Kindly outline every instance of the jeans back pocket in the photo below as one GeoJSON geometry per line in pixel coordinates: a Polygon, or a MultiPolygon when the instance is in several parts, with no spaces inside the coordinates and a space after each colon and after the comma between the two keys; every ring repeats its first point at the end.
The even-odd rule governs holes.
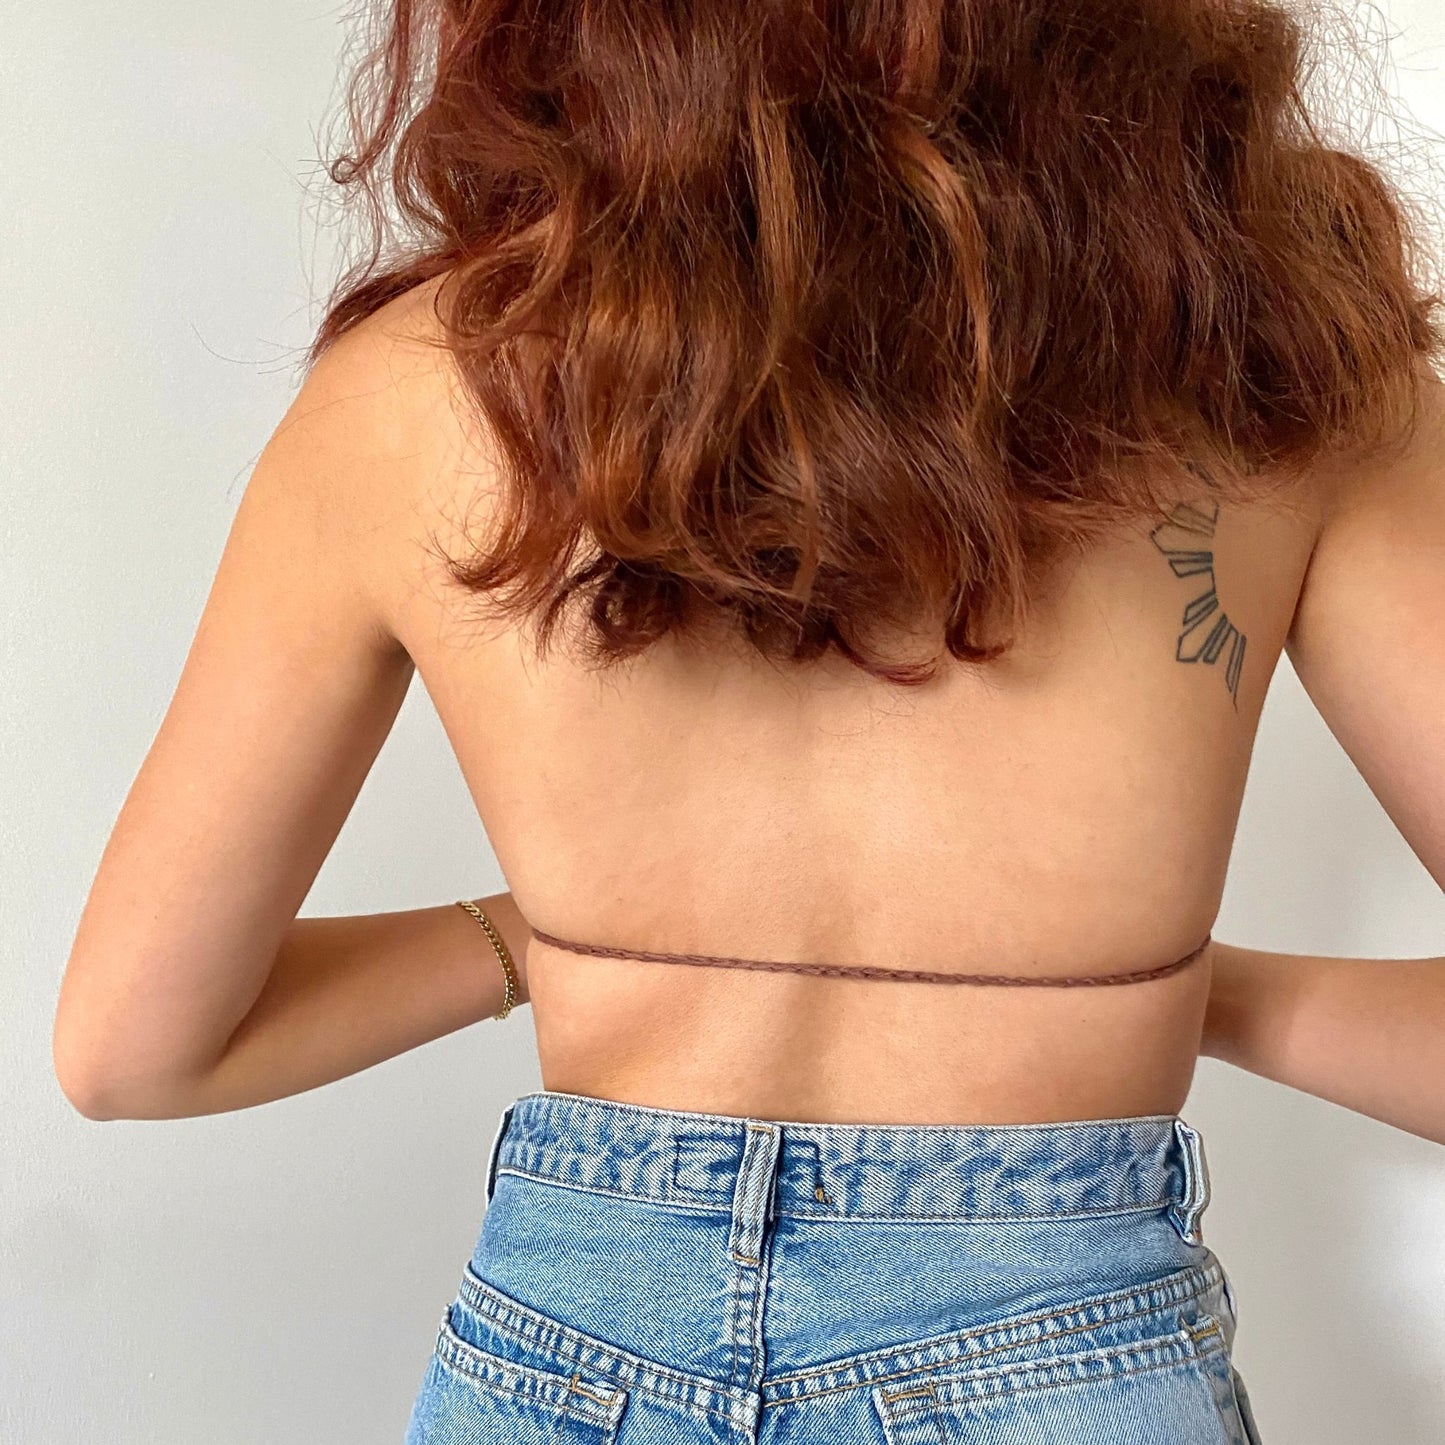
{"type": "Polygon", "coordinates": [[[580,1369],[565,1373],[507,1359],[464,1338],[454,1326],[453,1304],[443,1313],[432,1358],[408,1427],[405,1445],[435,1445],[462,1440],[496,1440],[515,1445],[553,1445],[557,1442],[575,1442],[579,1445],[613,1445],[629,1398],[627,1388],[580,1369]]]}
{"type": "Polygon", "coordinates": [[[1214,1376],[1230,1367],[1222,1321],[1207,1312],[1195,1311],[1176,1328],[1151,1336],[1092,1349],[1085,1347],[962,1370],[930,1370],[908,1379],[874,1387],[875,1404],[889,1445],[970,1445],[985,1439],[992,1445],[1248,1445],[1235,1437],[1233,1411],[1226,1412],[1214,1376]]]}

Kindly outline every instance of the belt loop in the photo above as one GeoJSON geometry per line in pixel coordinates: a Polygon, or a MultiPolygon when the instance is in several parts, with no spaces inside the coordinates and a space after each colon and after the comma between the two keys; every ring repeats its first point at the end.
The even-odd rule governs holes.
{"type": "Polygon", "coordinates": [[[489,1151],[486,1173],[485,1192],[486,1203],[490,1203],[494,1195],[497,1169],[502,1141],[518,1101],[514,1100],[504,1108],[489,1151]]]}
{"type": "Polygon", "coordinates": [[[1203,1244],[1201,1217],[1211,1198],[1211,1188],[1201,1134],[1177,1116],[1174,1121],[1175,1134],[1180,1143],[1183,1174],[1183,1197],[1170,1206],[1170,1215],[1185,1242],[1203,1244]]]}
{"type": "Polygon", "coordinates": [[[776,1215],[775,1196],[781,1145],[781,1127],[775,1122],[749,1119],[745,1126],[745,1141],[733,1195],[729,1247],[734,1261],[756,1267],[761,1264],[761,1248],[767,1225],[776,1215]]]}

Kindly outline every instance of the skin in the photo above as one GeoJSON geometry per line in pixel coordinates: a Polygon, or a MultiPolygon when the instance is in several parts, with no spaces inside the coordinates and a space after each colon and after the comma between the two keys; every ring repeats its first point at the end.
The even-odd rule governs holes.
{"type": "Polygon", "coordinates": [[[596,675],[561,649],[539,662],[521,635],[448,587],[427,540],[465,552],[463,518],[484,526],[496,470],[435,339],[430,284],[398,299],[341,341],[311,372],[253,471],[171,704],[106,844],[67,962],[54,1024],[55,1073],[73,1107],[92,1119],[177,1117],[240,1108],[320,1086],[492,1015],[502,1002],[502,972],[477,923],[446,900],[413,910],[342,918],[296,917],[416,674],[440,715],[509,887],[480,901],[511,946],[534,1027],[545,1087],[667,1107],[807,1121],[1005,1123],[1176,1112],[1201,1052],[1445,1143],[1445,960],[1331,959],[1267,953],[1218,941],[1189,969],[1142,985],[1064,989],[905,984],[583,957],[533,941],[530,929],[616,947],[945,971],[1074,976],[1151,967],[1190,951],[1216,919],[1260,706],[1278,657],[1286,650],[1320,712],[1431,875],[1445,887],[1445,407],[1436,381],[1422,382],[1424,421],[1409,449],[1387,460],[1321,467],[1308,504],[1199,518],[1207,490],[1164,533],[1143,528],[1076,561],[1044,600],[1014,654],[984,674],[953,662],[925,689],[897,692],[835,659],[793,675],[720,638],[706,650],[665,643],[613,675],[596,675]],[[1231,631],[1216,662],[1197,659],[1185,608],[1211,585],[1231,631]],[[1208,570],[1174,565],[1188,551],[1207,551],[1208,570]]]}

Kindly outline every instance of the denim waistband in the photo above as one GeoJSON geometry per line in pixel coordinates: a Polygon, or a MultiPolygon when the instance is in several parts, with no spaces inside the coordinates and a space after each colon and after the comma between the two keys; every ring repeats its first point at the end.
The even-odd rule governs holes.
{"type": "Polygon", "coordinates": [[[797,1122],[660,1108],[542,1089],[522,1095],[505,1107],[491,1147],[486,1188],[490,1200],[498,1172],[511,1172],[584,1190],[677,1206],[718,1209],[758,1223],[781,1216],[860,1219],[995,1219],[1120,1213],[1171,1207],[1184,1238],[1197,1238],[1198,1222],[1210,1195],[1201,1135],[1175,1114],[1029,1124],[878,1124],[797,1122]]]}

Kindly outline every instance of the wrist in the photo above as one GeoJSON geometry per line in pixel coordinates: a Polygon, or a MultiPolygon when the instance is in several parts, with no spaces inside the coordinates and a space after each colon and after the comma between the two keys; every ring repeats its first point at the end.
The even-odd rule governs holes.
{"type": "Polygon", "coordinates": [[[1299,994],[1306,980],[1299,966],[1306,961],[1297,956],[1214,943],[1213,967],[1200,1053],[1266,1077],[1275,1077],[1286,1061],[1299,994]]]}
{"type": "MultiPolygon", "coordinates": [[[[476,898],[472,900],[488,917],[505,943],[516,973],[517,996],[513,1007],[518,1007],[530,1000],[527,978],[526,962],[527,946],[532,935],[531,927],[521,913],[511,891],[476,898]]],[[[493,961],[499,970],[501,965],[493,950],[493,961]]]]}
{"type": "Polygon", "coordinates": [[[1251,995],[1258,983],[1257,954],[1216,941],[1211,944],[1211,979],[1199,1051],[1201,1055],[1237,1065],[1248,1055],[1251,1022],[1255,1010],[1251,1010],[1251,995]],[[1254,967],[1249,964],[1252,957],[1257,961],[1254,967]]]}

